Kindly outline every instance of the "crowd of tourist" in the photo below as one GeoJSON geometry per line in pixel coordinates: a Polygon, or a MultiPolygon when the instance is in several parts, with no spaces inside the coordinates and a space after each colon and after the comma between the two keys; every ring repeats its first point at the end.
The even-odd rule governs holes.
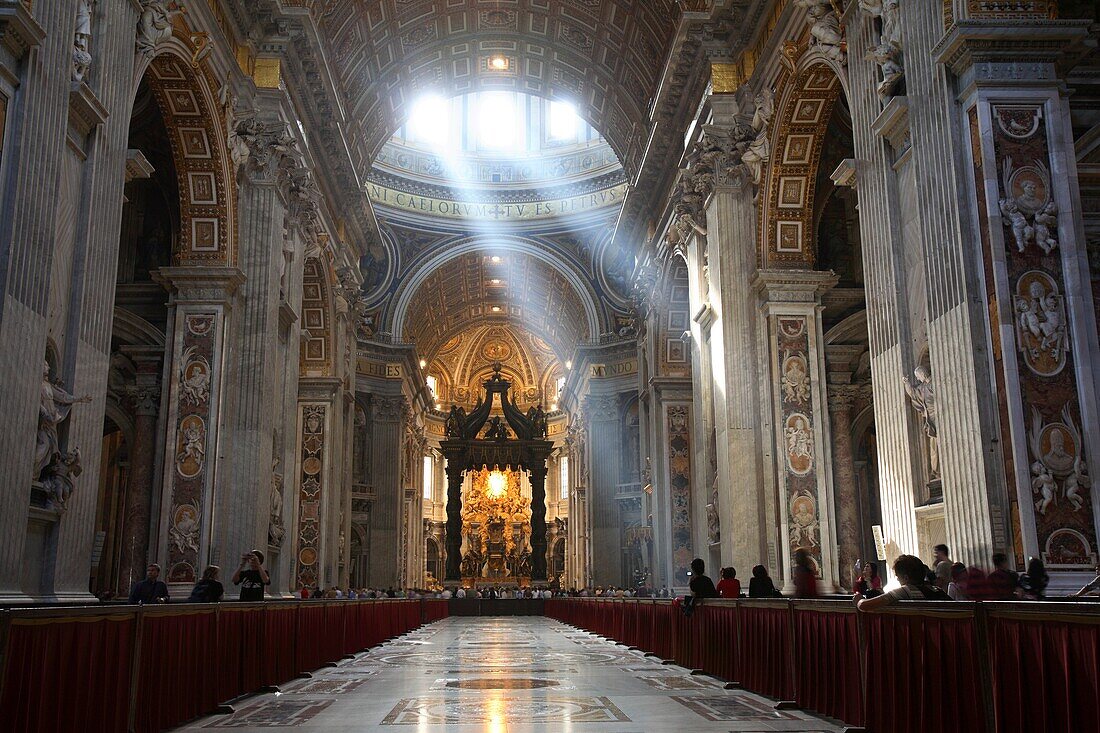
{"type": "MultiPolygon", "coordinates": [[[[987,574],[981,568],[951,561],[947,545],[935,545],[931,567],[914,555],[899,555],[892,567],[899,586],[886,592],[877,562],[857,563],[853,576],[853,598],[861,610],[872,610],[900,600],[1003,601],[1007,600],[1045,600],[1050,578],[1041,559],[1031,558],[1023,575],[1010,568],[1007,556],[1001,553],[992,555],[993,570],[987,574]]],[[[299,588],[298,597],[303,600],[430,599],[546,599],[557,597],[596,598],[676,598],[676,593],[667,587],[651,588],[644,584],[634,588],[613,586],[565,590],[546,587],[500,587],[444,589],[305,587],[299,588]]],[[[697,558],[691,562],[689,593],[685,598],[688,608],[699,598],[783,598],[763,564],[754,566],[746,595],[734,567],[722,568],[717,586],[706,573],[704,560],[697,558]]],[[[245,602],[263,601],[271,581],[260,550],[245,552],[230,581],[239,588],[238,600],[245,602]]],[[[815,562],[806,550],[796,550],[792,556],[792,580],[795,598],[820,598],[815,562]]],[[[127,600],[132,604],[162,604],[171,602],[168,587],[160,578],[160,565],[149,564],[146,578],[134,584],[127,600]]],[[[210,603],[222,601],[225,594],[218,566],[208,566],[186,601],[210,603]]],[[[1096,577],[1069,597],[1078,598],[1100,594],[1100,565],[1096,566],[1096,577]]]]}

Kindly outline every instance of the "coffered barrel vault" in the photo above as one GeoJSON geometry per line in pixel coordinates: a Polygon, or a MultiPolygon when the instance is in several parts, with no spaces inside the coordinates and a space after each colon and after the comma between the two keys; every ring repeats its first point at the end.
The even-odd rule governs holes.
{"type": "Polygon", "coordinates": [[[358,142],[357,163],[365,173],[378,150],[409,114],[411,102],[427,90],[459,94],[485,89],[507,89],[574,102],[593,126],[601,131],[629,170],[635,169],[645,146],[649,106],[661,81],[661,67],[669,51],[680,13],[673,0],[512,0],[505,2],[439,0],[417,2],[317,2],[312,8],[345,98],[351,138],[358,142]],[[491,56],[507,58],[506,70],[490,68],[491,56]]]}

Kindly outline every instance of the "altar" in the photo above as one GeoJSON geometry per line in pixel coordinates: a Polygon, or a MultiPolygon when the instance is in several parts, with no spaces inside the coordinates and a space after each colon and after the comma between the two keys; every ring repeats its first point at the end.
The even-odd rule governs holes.
{"type": "Polygon", "coordinates": [[[527,585],[547,582],[546,461],[554,446],[547,438],[547,421],[541,406],[523,413],[509,397],[511,383],[502,377],[497,363],[492,377],[484,382],[485,395],[470,414],[453,405],[446,423],[447,439],[439,444],[446,460],[447,482],[446,573],[445,586],[527,585]],[[499,397],[500,414],[492,416],[499,397]]]}

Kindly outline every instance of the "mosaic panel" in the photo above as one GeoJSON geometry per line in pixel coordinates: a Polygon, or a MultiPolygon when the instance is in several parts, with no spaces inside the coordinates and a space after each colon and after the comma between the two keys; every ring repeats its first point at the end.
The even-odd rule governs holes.
{"type": "MultiPolygon", "coordinates": [[[[286,694],[342,694],[353,691],[366,683],[364,679],[313,679],[301,685],[285,691],[286,694]]],[[[356,676],[364,676],[364,672],[358,672],[356,676]]]]}
{"type": "Polygon", "coordinates": [[[776,710],[769,705],[748,696],[732,694],[718,696],[679,697],[675,695],[671,698],[707,720],[712,721],[766,721],[799,720],[798,716],[776,710]]]}
{"type": "Polygon", "coordinates": [[[814,405],[811,391],[809,337],[810,322],[804,316],[773,316],[777,348],[779,371],[781,433],[785,468],[783,480],[785,488],[785,511],[787,522],[789,551],[803,548],[809,551],[820,571],[822,562],[820,514],[814,429],[814,405]]]}
{"type": "Polygon", "coordinates": [[[401,700],[383,720],[381,725],[471,724],[510,720],[520,720],[532,724],[556,724],[618,722],[630,722],[629,718],[607,697],[556,696],[533,698],[494,698],[486,696],[466,699],[414,698],[401,700]]]}
{"type": "Polygon", "coordinates": [[[241,728],[294,727],[307,723],[332,704],[334,700],[319,700],[297,701],[281,699],[279,700],[267,700],[240,710],[229,716],[205,725],[206,728],[241,728]]]}
{"type": "Polygon", "coordinates": [[[297,543],[297,569],[296,576],[298,586],[315,587],[318,582],[320,562],[320,508],[322,499],[323,467],[327,423],[327,404],[301,404],[300,409],[300,440],[299,501],[297,543]]]}
{"type": "Polygon", "coordinates": [[[207,463],[211,441],[208,428],[212,423],[212,390],[216,384],[217,375],[214,369],[220,315],[215,312],[190,312],[183,316],[183,331],[182,350],[178,359],[178,385],[175,392],[177,418],[173,467],[169,472],[171,507],[169,512],[167,581],[190,584],[196,581],[196,568],[200,567],[200,543],[205,515],[207,463]]]}
{"type": "Polygon", "coordinates": [[[706,689],[715,689],[716,685],[695,677],[671,676],[639,676],[638,679],[650,687],[662,691],[676,691],[706,689]]]}
{"type": "Polygon", "coordinates": [[[694,557],[691,532],[691,479],[692,473],[690,423],[690,411],[687,406],[680,405],[667,407],[667,429],[669,454],[669,482],[672,513],[672,539],[674,584],[685,587],[689,581],[690,563],[694,557]]]}

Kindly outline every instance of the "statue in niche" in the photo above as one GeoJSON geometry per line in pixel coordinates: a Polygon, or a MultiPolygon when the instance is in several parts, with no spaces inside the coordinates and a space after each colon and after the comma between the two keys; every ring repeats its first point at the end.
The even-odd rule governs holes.
{"type": "Polygon", "coordinates": [[[795,0],[795,4],[806,9],[810,26],[811,46],[818,46],[826,57],[843,66],[846,62],[846,54],[843,47],[844,40],[840,25],[840,21],[833,7],[831,0],[795,0]]]}
{"type": "Polygon", "coordinates": [[[1040,461],[1036,461],[1031,465],[1033,495],[1037,498],[1035,504],[1036,511],[1041,515],[1045,515],[1048,508],[1055,500],[1056,483],[1048,468],[1040,461]]]}
{"type": "Polygon", "coordinates": [[[56,454],[53,461],[47,466],[42,476],[41,483],[49,498],[50,506],[58,512],[63,512],[67,507],[67,502],[75,487],[74,479],[82,473],[81,455],[78,447],[73,450],[56,454]]]}
{"type": "Polygon", "coordinates": [[[90,52],[91,26],[91,18],[95,0],[78,0],[77,7],[76,23],[74,35],[72,58],[72,82],[83,83],[89,71],[92,60],[90,52]]]}
{"type": "Polygon", "coordinates": [[[921,416],[925,432],[929,442],[929,459],[931,471],[934,477],[939,477],[940,473],[938,447],[938,442],[936,402],[930,368],[923,363],[918,365],[914,371],[915,383],[907,377],[903,375],[903,383],[907,394],[913,406],[921,416]]]}
{"type": "Polygon", "coordinates": [[[285,534],[285,529],[282,516],[283,510],[283,499],[282,492],[284,476],[279,471],[280,460],[277,456],[273,462],[270,501],[270,512],[268,534],[268,545],[275,547],[281,547],[285,534]]]}
{"type": "Polygon", "coordinates": [[[74,404],[89,403],[93,400],[90,396],[78,398],[64,390],[60,380],[51,380],[49,363],[44,361],[43,366],[33,478],[37,480],[44,479],[50,464],[65,465],[59,446],[58,430],[60,425],[66,421],[74,404]]]}
{"type": "Polygon", "coordinates": [[[721,539],[719,509],[718,479],[715,477],[712,487],[710,501],[706,507],[708,539],[708,544],[715,545],[719,544],[721,539]]]}

